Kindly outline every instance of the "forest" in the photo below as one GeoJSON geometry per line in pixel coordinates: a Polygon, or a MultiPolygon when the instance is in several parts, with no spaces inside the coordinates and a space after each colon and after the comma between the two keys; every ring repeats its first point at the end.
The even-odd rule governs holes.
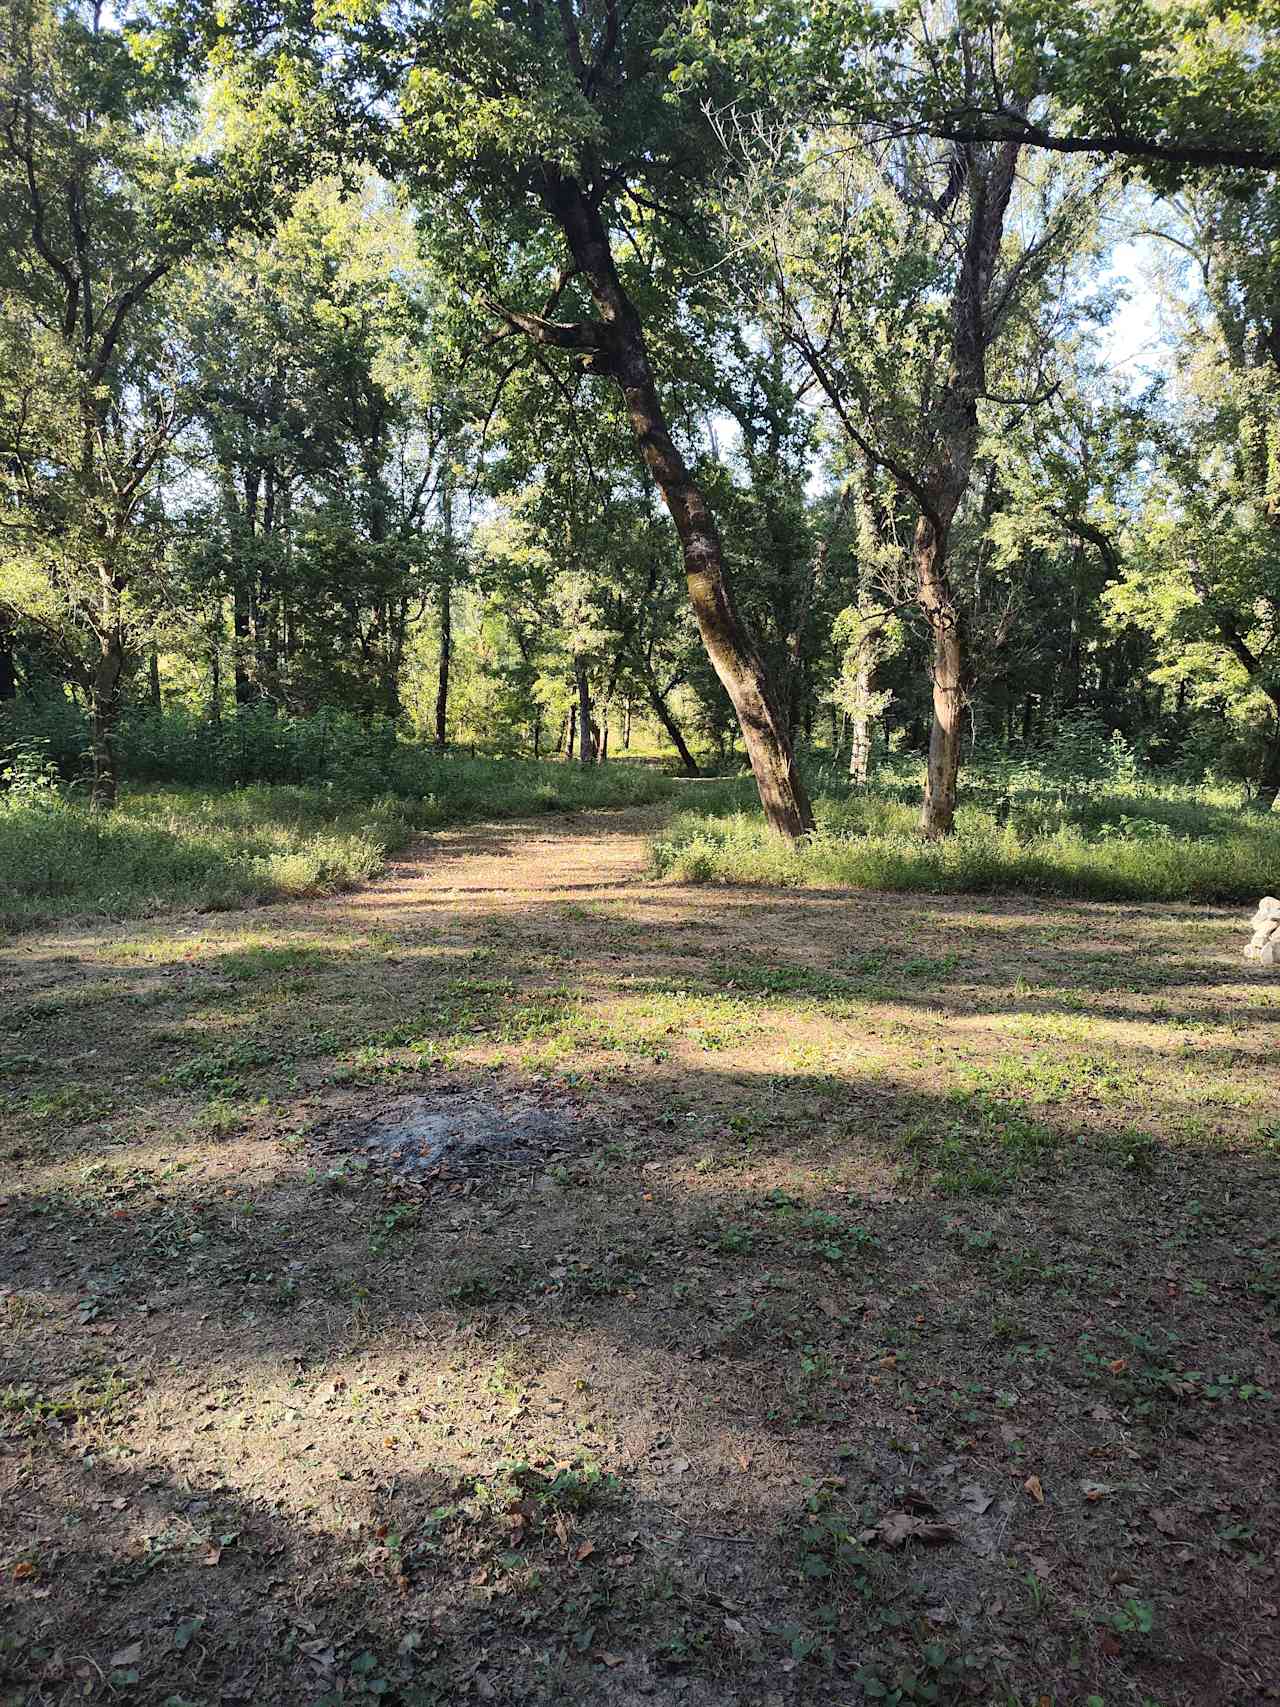
{"type": "Polygon", "coordinates": [[[0,0],[0,1581],[0,1704],[587,1702],[705,1707],[980,1701],[995,1707],[1228,1707],[1275,1698],[1277,1387],[1280,1382],[1280,1122],[1280,10],[1273,0],[401,0],[0,0]]]}

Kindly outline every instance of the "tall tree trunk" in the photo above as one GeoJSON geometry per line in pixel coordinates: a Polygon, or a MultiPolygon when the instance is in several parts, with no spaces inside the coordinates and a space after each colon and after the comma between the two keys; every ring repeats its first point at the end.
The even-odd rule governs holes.
{"type": "Polygon", "coordinates": [[[149,703],[156,712],[162,709],[162,694],[159,667],[158,655],[154,649],[150,653],[148,661],[148,693],[149,703]]]}
{"type": "Polygon", "coordinates": [[[631,741],[633,706],[631,697],[628,693],[624,701],[623,731],[622,740],[623,751],[629,751],[631,741]]]}
{"type": "Polygon", "coordinates": [[[920,602],[929,624],[932,641],[932,724],[930,733],[927,774],[920,821],[922,835],[931,840],[949,835],[954,825],[966,684],[966,665],[962,616],[951,590],[945,563],[947,532],[928,517],[921,516],[916,527],[914,547],[920,602]]]}
{"type": "Polygon", "coordinates": [[[589,328],[593,370],[610,376],[619,384],[641,454],[669,510],[682,548],[689,595],[706,652],[731,701],[741,727],[767,822],[774,831],[792,840],[814,828],[812,808],[796,764],[783,706],[757,647],[735,608],[719,534],[706,498],[673,441],[662,408],[640,318],[619,277],[600,213],[576,180],[548,168],[543,181],[543,200],[560,224],[575,262],[581,269],[602,318],[598,327],[589,328]]]}
{"type": "Polygon", "coordinates": [[[0,702],[15,700],[17,695],[17,681],[16,666],[13,645],[13,633],[8,624],[0,620],[0,702]]]}
{"type": "Polygon", "coordinates": [[[441,512],[445,541],[445,561],[439,585],[439,627],[440,631],[435,714],[435,745],[443,751],[447,743],[448,705],[452,651],[452,578],[453,522],[452,491],[446,476],[441,485],[441,512]]]}
{"type": "Polygon", "coordinates": [[[91,741],[93,764],[93,776],[90,801],[95,811],[108,811],[115,807],[117,796],[117,772],[114,739],[119,707],[119,690],[124,668],[124,651],[118,635],[103,641],[90,684],[91,741]]]}
{"type": "Polygon", "coordinates": [[[601,707],[596,757],[597,763],[606,763],[608,756],[609,732],[610,732],[609,717],[610,702],[606,698],[601,707]]]}
{"type": "Polygon", "coordinates": [[[859,660],[855,681],[855,706],[850,715],[849,723],[851,744],[849,774],[852,781],[859,785],[866,785],[870,778],[872,741],[870,704],[873,688],[874,662],[869,649],[859,660]]]}
{"type": "Polygon", "coordinates": [[[575,738],[577,727],[577,715],[571,708],[566,717],[565,755],[567,762],[572,762],[575,750],[575,738]]]}
{"type": "Polygon", "coordinates": [[[233,634],[234,696],[237,707],[251,705],[257,697],[254,681],[248,667],[249,650],[252,632],[251,599],[247,588],[238,579],[233,591],[233,634]]]}
{"type": "Polygon", "coordinates": [[[442,750],[447,744],[448,705],[452,651],[452,591],[451,576],[446,572],[441,581],[439,591],[439,622],[440,630],[435,713],[435,745],[442,750]]]}
{"type": "Polygon", "coordinates": [[[1280,794],[1280,702],[1278,702],[1264,752],[1254,804],[1257,810],[1268,812],[1272,811],[1280,794]]]}
{"type": "Polygon", "coordinates": [[[680,759],[684,773],[689,776],[699,776],[699,767],[686,742],[681,729],[671,712],[655,677],[650,673],[646,678],[646,689],[651,704],[661,724],[675,748],[680,759]]]}
{"type": "Polygon", "coordinates": [[[210,721],[215,724],[221,724],[221,659],[220,636],[215,636],[210,649],[210,692],[208,713],[210,721]]]}
{"type": "Polygon", "coordinates": [[[585,666],[575,658],[574,671],[577,693],[579,762],[584,765],[593,764],[595,757],[595,746],[592,723],[589,681],[585,666]]]}

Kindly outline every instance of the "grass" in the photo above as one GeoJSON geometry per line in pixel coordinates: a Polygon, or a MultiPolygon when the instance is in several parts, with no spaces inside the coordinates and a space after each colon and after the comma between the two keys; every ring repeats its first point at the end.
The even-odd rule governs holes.
{"type": "Polygon", "coordinates": [[[815,796],[816,834],[794,847],[771,835],[745,789],[720,788],[699,810],[681,813],[652,845],[654,874],[679,881],[957,894],[1015,892],[1075,899],[1184,902],[1254,900],[1280,882],[1280,814],[1249,815],[1215,789],[1134,784],[1085,787],[1043,776],[1025,777],[1012,787],[995,775],[979,773],[962,795],[954,836],[928,843],[917,833],[919,777],[901,767],[859,792],[833,771],[820,774],[815,796]]]}
{"type": "Polygon", "coordinates": [[[665,796],[671,780],[649,767],[620,764],[589,768],[556,763],[424,758],[413,779],[429,785],[424,793],[364,798],[335,786],[258,785],[235,789],[163,788],[125,791],[115,813],[97,817],[82,803],[51,788],[40,789],[0,806],[0,934],[33,929],[60,918],[141,918],[177,909],[215,910],[352,889],[378,873],[387,854],[405,843],[415,831],[476,821],[530,816],[541,812],[636,805],[665,796]]]}

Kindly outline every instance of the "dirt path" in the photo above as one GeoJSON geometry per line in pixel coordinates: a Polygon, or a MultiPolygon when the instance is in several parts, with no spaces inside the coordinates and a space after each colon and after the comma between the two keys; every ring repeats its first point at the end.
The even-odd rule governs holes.
{"type": "Polygon", "coordinates": [[[374,886],[332,900],[31,939],[7,955],[0,984],[0,1566],[13,1620],[0,1619],[0,1701],[145,1703],[527,1702],[750,1704],[904,1701],[1246,1703],[1271,1699],[1277,1613],[1276,1414],[1280,1281],[1275,1083],[1280,983],[1241,964],[1239,920],[1222,911],[653,886],[645,877],[645,841],[661,817],[647,810],[467,829],[420,842],[374,886]],[[455,1134],[442,1160],[388,1134],[438,1129],[455,1134]]]}

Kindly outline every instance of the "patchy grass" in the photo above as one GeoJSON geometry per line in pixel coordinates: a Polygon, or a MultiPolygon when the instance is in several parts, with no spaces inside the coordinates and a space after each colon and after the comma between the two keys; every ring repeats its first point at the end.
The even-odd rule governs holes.
{"type": "Polygon", "coordinates": [[[794,848],[771,836],[744,787],[722,787],[695,811],[683,812],[654,839],[651,856],[655,874],[679,881],[765,884],[792,887],[836,887],[945,894],[1015,892],[1070,898],[1146,901],[1251,901],[1274,888],[1280,864],[1280,813],[1249,814],[1211,790],[1123,787],[1076,791],[1048,786],[1010,788],[979,780],[967,790],[957,815],[955,835],[941,842],[926,842],[918,835],[918,789],[914,779],[892,776],[857,793],[833,772],[820,775],[815,802],[817,834],[794,848]]]}
{"type": "Polygon", "coordinates": [[[273,909],[26,939],[7,959],[0,1023],[0,1564],[9,1614],[0,1633],[0,1700],[165,1703],[497,1702],[817,1707],[839,1700],[1195,1706],[1266,1700],[1274,1669],[1276,1415],[1280,1381],[1280,1130],[1271,1111],[1280,978],[1240,961],[1241,920],[1218,909],[709,890],[638,881],[648,817],[446,833],[411,875],[273,909]],[[557,1117],[555,1140],[507,1167],[451,1165],[415,1177],[364,1143],[357,1123],[421,1099],[446,1110],[459,1094],[531,1103],[557,1117]]]}

